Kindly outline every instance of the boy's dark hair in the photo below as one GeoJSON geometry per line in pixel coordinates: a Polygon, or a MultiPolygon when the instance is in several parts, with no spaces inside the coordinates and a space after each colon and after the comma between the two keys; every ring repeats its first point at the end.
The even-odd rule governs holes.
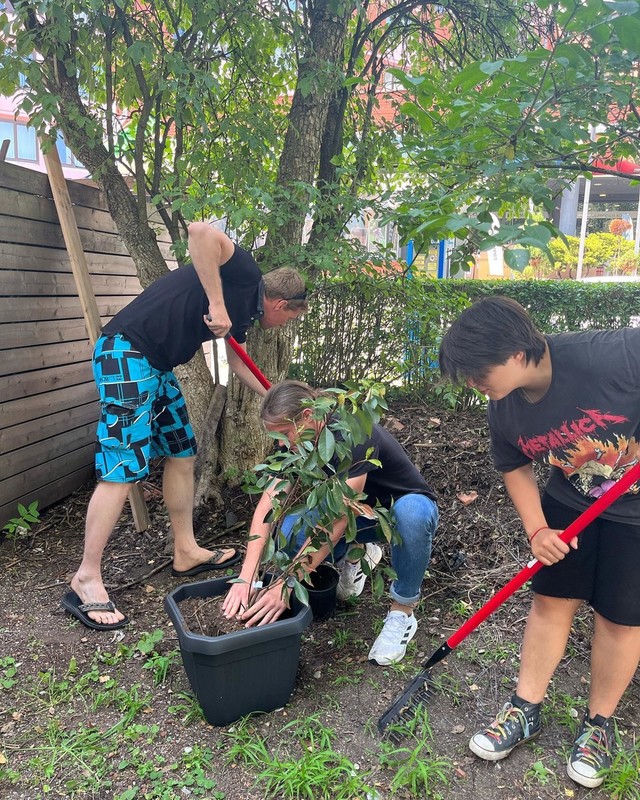
{"type": "Polygon", "coordinates": [[[451,326],[442,339],[439,352],[439,365],[441,374],[456,383],[461,383],[467,380],[482,381],[493,367],[503,364],[517,352],[524,352],[527,364],[532,360],[537,365],[545,353],[546,339],[535,327],[527,311],[515,300],[502,296],[491,296],[479,300],[465,310],[451,326]]]}

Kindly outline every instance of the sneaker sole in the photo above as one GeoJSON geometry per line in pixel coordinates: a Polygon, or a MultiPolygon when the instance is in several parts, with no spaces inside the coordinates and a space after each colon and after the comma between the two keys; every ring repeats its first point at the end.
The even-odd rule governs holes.
{"type": "Polygon", "coordinates": [[[511,748],[501,751],[490,751],[483,748],[476,744],[473,736],[469,742],[469,748],[475,755],[484,760],[493,762],[501,760],[505,758],[517,747],[536,738],[540,733],[540,729],[530,736],[521,740],[511,748]]]}
{"type": "Polygon", "coordinates": [[[604,776],[595,776],[590,778],[581,774],[574,770],[570,762],[568,762],[566,770],[568,775],[573,781],[586,788],[595,788],[601,785],[604,780],[604,776]]]}

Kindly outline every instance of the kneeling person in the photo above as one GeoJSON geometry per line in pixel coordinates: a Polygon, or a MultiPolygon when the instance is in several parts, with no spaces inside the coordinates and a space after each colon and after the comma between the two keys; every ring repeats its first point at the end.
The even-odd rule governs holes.
{"type": "MultiPolygon", "coordinates": [[[[369,660],[381,665],[397,662],[404,657],[408,643],[416,633],[417,623],[413,610],[419,600],[421,584],[430,559],[433,537],[438,523],[438,512],[434,493],[408,457],[404,449],[391,434],[380,425],[374,425],[370,439],[354,447],[346,482],[353,490],[366,495],[364,502],[372,507],[377,504],[391,510],[398,541],[391,544],[391,564],[397,575],[390,588],[391,605],[382,630],[369,653],[369,660]],[[367,459],[373,458],[380,462],[380,467],[367,459]]],[[[265,624],[278,618],[287,607],[280,583],[262,594],[252,606],[248,607],[263,553],[272,531],[272,525],[265,521],[273,507],[273,496],[268,489],[259,501],[252,519],[246,555],[239,577],[244,582],[233,584],[222,606],[226,617],[237,615],[248,626],[265,624]]],[[[341,571],[337,597],[344,599],[362,593],[366,579],[355,553],[365,547],[365,558],[372,570],[380,560],[383,552],[375,542],[377,538],[375,520],[357,516],[358,531],[355,542],[347,544],[344,536],[347,525],[346,515],[335,522],[330,536],[333,547],[333,555],[328,544],[308,556],[308,568],[311,572],[325,559],[333,557],[341,571]]],[[[314,429],[318,434],[325,423],[313,417],[312,409],[305,406],[321,394],[305,384],[294,381],[286,381],[274,387],[266,394],[261,407],[261,420],[268,431],[282,434],[287,443],[296,444],[304,430],[314,429]]],[[[282,532],[289,537],[293,553],[302,554],[312,531],[296,524],[300,517],[290,514],[282,523],[282,532]]]]}

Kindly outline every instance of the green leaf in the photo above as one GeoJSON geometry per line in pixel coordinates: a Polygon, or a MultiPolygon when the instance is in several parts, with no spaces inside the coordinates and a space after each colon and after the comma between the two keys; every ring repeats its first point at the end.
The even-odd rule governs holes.
{"type": "Polygon", "coordinates": [[[309,605],[309,601],[308,592],[304,585],[297,580],[296,580],[293,586],[293,590],[296,597],[303,605],[309,605]]]}
{"type": "Polygon", "coordinates": [[[333,456],[335,451],[335,439],[334,435],[328,426],[325,425],[320,434],[318,441],[318,452],[321,460],[325,464],[329,462],[333,456]]]}
{"type": "Polygon", "coordinates": [[[518,271],[522,271],[526,267],[529,262],[529,251],[525,249],[506,249],[504,252],[504,256],[505,262],[509,267],[518,271]]]}

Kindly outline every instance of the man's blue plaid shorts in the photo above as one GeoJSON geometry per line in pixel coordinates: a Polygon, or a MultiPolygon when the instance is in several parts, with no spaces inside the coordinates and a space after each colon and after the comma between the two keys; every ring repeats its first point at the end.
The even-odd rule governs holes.
{"type": "Polygon", "coordinates": [[[196,443],[181,388],[173,372],[159,371],[120,334],[102,337],[96,343],[93,355],[93,370],[101,405],[101,415],[98,423],[95,464],[98,480],[121,483],[138,481],[148,476],[150,459],[159,456],[184,457],[196,455],[196,443]]]}

